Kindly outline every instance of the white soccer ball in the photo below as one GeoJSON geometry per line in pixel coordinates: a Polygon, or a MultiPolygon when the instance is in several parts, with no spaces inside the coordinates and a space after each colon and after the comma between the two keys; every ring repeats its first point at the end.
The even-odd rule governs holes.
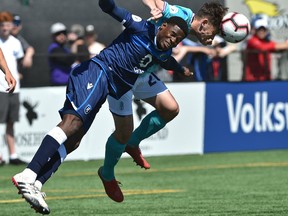
{"type": "Polygon", "coordinates": [[[234,12],[229,12],[223,17],[221,25],[221,36],[227,41],[233,43],[237,43],[245,39],[249,34],[251,29],[250,22],[246,16],[240,13],[234,12]]]}

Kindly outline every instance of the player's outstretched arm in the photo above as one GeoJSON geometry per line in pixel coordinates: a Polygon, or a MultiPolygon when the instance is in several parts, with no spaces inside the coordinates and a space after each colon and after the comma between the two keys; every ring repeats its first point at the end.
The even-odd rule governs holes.
{"type": "Polygon", "coordinates": [[[168,70],[172,70],[178,73],[184,74],[186,76],[192,76],[193,74],[194,73],[187,68],[178,63],[174,57],[170,56],[170,57],[167,61],[163,62],[160,62],[160,66],[165,69],[168,70]]]}
{"type": "Polygon", "coordinates": [[[2,49],[0,49],[0,65],[1,69],[5,75],[5,80],[6,80],[9,87],[9,88],[5,90],[8,91],[10,93],[12,93],[14,90],[16,85],[16,81],[12,75],[7,65],[7,63],[3,54],[2,49]]]}
{"type": "Polygon", "coordinates": [[[108,13],[110,15],[115,19],[120,22],[122,22],[125,18],[125,17],[129,12],[123,8],[118,7],[115,3],[114,0],[99,0],[99,5],[103,12],[108,13]]]}

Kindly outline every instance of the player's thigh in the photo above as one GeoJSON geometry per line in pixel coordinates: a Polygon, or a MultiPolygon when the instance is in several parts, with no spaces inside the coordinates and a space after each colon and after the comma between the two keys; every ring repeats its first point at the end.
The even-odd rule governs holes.
{"type": "Polygon", "coordinates": [[[109,109],[111,113],[120,116],[124,116],[133,115],[132,106],[132,100],[133,94],[131,89],[130,91],[126,92],[120,99],[116,99],[113,97],[109,95],[108,94],[107,100],[109,105],[109,109]]]}
{"type": "Polygon", "coordinates": [[[140,99],[142,100],[147,98],[151,98],[168,90],[168,89],[164,83],[153,73],[149,74],[146,74],[139,76],[132,89],[134,95],[136,99],[140,99]]]}
{"type": "Polygon", "coordinates": [[[143,100],[153,106],[156,110],[161,111],[171,111],[175,112],[175,111],[179,110],[179,106],[176,100],[169,90],[166,91],[161,93],[153,97],[144,99],[143,100]]]}

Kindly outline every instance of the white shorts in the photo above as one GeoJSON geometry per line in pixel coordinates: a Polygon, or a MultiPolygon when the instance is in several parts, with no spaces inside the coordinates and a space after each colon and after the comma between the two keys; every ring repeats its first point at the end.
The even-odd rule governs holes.
{"type": "Polygon", "coordinates": [[[161,93],[168,90],[168,89],[164,83],[153,73],[148,73],[150,74],[144,74],[139,76],[136,81],[132,89],[125,94],[118,100],[108,95],[108,99],[109,107],[110,111],[114,114],[122,116],[132,115],[133,113],[132,106],[133,94],[136,100],[137,99],[145,99],[150,98],[156,96],[161,93]]]}

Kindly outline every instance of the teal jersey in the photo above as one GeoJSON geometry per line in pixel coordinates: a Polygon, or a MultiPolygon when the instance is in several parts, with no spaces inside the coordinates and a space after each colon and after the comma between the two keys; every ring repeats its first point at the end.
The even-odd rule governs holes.
{"type": "Polygon", "coordinates": [[[194,14],[191,9],[184,7],[176,5],[171,5],[167,2],[164,2],[164,8],[162,13],[163,15],[156,23],[153,21],[152,21],[155,25],[160,26],[161,26],[163,22],[173,16],[177,16],[180,17],[185,20],[188,26],[189,31],[190,31],[191,25],[194,15],[194,14]]]}

